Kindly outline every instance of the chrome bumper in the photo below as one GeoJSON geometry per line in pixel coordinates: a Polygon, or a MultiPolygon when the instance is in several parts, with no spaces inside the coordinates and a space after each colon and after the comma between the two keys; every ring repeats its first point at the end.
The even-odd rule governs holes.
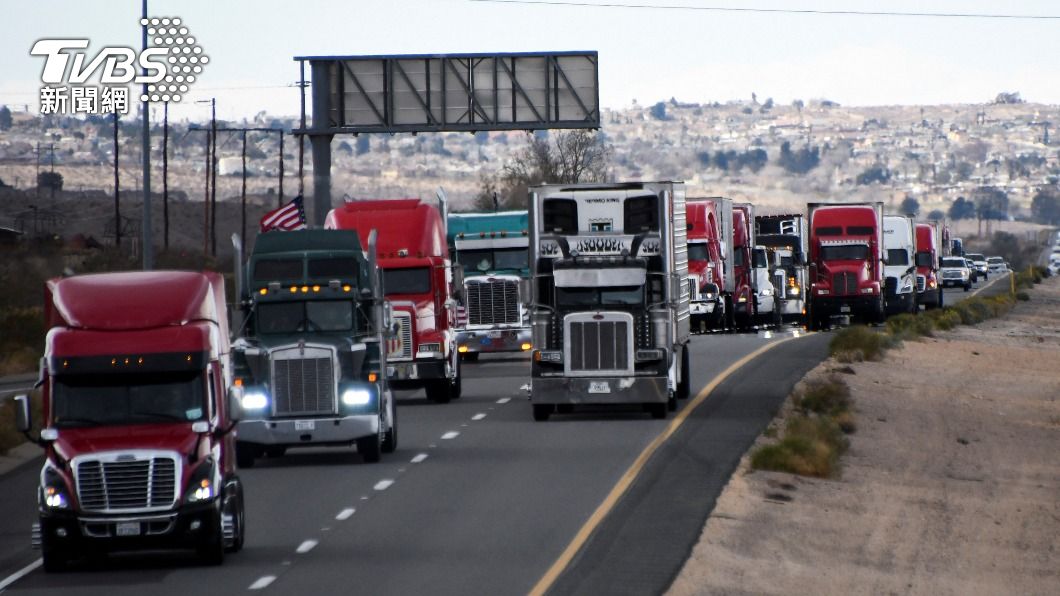
{"type": "Polygon", "coordinates": [[[236,431],[237,441],[265,445],[299,445],[319,443],[346,443],[362,437],[374,435],[379,432],[379,415],[372,413],[330,418],[319,418],[243,420],[238,423],[236,431]]]}
{"type": "Polygon", "coordinates": [[[522,352],[522,344],[532,344],[532,331],[530,327],[521,328],[468,330],[456,330],[456,345],[460,348],[468,348],[461,353],[522,352]]]}
{"type": "Polygon", "coordinates": [[[530,392],[530,402],[537,404],[618,404],[641,403],[665,403],[669,396],[667,376],[661,377],[535,377],[531,379],[530,392]]]}
{"type": "Polygon", "coordinates": [[[691,302],[689,306],[690,308],[690,314],[695,315],[709,315],[714,313],[717,305],[715,302],[691,302]]]}

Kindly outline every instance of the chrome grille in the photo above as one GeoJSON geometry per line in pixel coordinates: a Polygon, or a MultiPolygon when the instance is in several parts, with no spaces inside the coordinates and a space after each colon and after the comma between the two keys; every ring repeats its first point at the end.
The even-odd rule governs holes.
{"type": "Polygon", "coordinates": [[[916,279],[916,284],[917,292],[924,292],[926,287],[926,277],[924,276],[918,275],[916,279]]]}
{"type": "Polygon", "coordinates": [[[833,291],[835,295],[853,295],[857,293],[857,278],[855,274],[847,272],[833,274],[832,283],[833,291]]]}
{"type": "Polygon", "coordinates": [[[121,454],[100,458],[79,460],[76,467],[76,481],[79,500],[84,511],[108,513],[117,512],[162,510],[171,508],[176,501],[178,479],[177,458],[173,455],[154,455],[121,454]]]}
{"type": "Polygon", "coordinates": [[[565,344],[567,372],[576,375],[589,376],[602,373],[628,373],[633,371],[633,317],[625,313],[592,314],[580,313],[566,316],[565,344]]]}
{"type": "Polygon", "coordinates": [[[284,349],[273,353],[272,376],[273,414],[282,416],[297,415],[327,414],[335,412],[335,392],[334,361],[329,350],[317,348],[284,349]]]}
{"type": "MultiPolygon", "coordinates": [[[[962,272],[958,270],[948,270],[943,272],[943,277],[947,279],[962,279],[962,272]]],[[[920,278],[918,276],[918,290],[920,289],[919,282],[920,278]]]]}
{"type": "Polygon", "coordinates": [[[688,291],[690,301],[693,302],[700,300],[700,297],[697,278],[690,276],[686,278],[686,283],[688,291]]]}
{"type": "Polygon", "coordinates": [[[387,356],[388,360],[411,360],[413,352],[411,314],[405,311],[399,311],[394,313],[393,319],[399,328],[396,337],[387,339],[387,356]]]}
{"type": "Polygon", "coordinates": [[[467,301],[468,325],[518,324],[521,322],[519,310],[518,282],[511,280],[468,280],[465,284],[467,301]]]}

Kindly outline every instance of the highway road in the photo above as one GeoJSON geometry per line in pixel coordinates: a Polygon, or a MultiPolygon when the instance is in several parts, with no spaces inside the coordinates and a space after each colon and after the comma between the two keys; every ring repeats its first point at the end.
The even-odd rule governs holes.
{"type": "MultiPolygon", "coordinates": [[[[353,448],[296,451],[240,472],[246,484],[248,536],[244,551],[229,556],[222,567],[201,567],[191,557],[166,554],[123,556],[85,564],[64,574],[44,574],[29,543],[40,460],[31,461],[0,478],[0,590],[29,594],[186,595],[262,591],[274,594],[525,594],[529,592],[635,594],[663,592],[686,558],[715,499],[746,448],[765,427],[794,383],[826,355],[829,333],[804,334],[790,328],[771,332],[693,337],[693,394],[668,420],[653,420],[641,411],[593,409],[535,424],[522,385],[528,381],[525,360],[486,359],[465,368],[464,398],[445,405],[429,403],[419,394],[403,394],[399,404],[399,449],[378,464],[363,464],[353,448]]],[[[947,303],[973,294],[947,290],[947,303]]]]}

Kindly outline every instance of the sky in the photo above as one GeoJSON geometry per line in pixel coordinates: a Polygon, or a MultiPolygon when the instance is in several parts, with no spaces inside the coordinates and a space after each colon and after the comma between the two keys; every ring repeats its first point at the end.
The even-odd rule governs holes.
{"type": "MultiPolygon", "coordinates": [[[[219,118],[240,119],[264,110],[275,116],[299,114],[296,55],[337,55],[594,50],[599,52],[601,105],[613,108],[650,104],[673,97],[685,103],[773,98],[778,104],[821,97],[854,106],[990,102],[1000,91],[1019,92],[1028,101],[1060,105],[1060,19],[1040,20],[792,14],[495,3],[464,0],[229,0],[149,0],[149,15],[180,17],[212,60],[180,104],[171,108],[171,118],[204,120],[210,108],[194,101],[216,97],[219,118]]],[[[0,104],[36,108],[44,59],[28,53],[40,38],[90,38],[90,55],[101,46],[139,46],[140,0],[48,0],[6,4],[0,28],[0,104]]],[[[835,10],[994,13],[1060,16],[1060,3],[1053,0],[1012,0],[1003,2],[975,0],[627,0],[635,4],[835,10]]],[[[581,0],[601,5],[622,0],[581,0]]]]}

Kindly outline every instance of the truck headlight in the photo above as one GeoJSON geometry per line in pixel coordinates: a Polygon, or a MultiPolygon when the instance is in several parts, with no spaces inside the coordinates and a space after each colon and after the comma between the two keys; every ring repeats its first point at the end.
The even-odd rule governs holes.
{"type": "Polygon", "coordinates": [[[215,467],[212,459],[208,458],[194,470],[189,479],[185,492],[185,503],[196,503],[212,500],[217,494],[217,488],[215,485],[215,467]]]}
{"type": "Polygon", "coordinates": [[[264,410],[268,405],[268,397],[263,391],[257,390],[246,391],[242,399],[242,406],[245,411],[255,411],[264,410]]]}
{"type": "Polygon", "coordinates": [[[788,294],[792,296],[798,296],[800,292],[800,289],[798,285],[793,285],[788,288],[788,294]]]}
{"type": "Polygon", "coordinates": [[[911,283],[904,284],[901,289],[900,293],[907,293],[911,292],[913,288],[913,284],[910,282],[911,283]]]}
{"type": "Polygon", "coordinates": [[[349,406],[362,406],[370,403],[372,395],[369,390],[362,388],[351,388],[343,391],[341,398],[344,405],[349,406]]]}
{"type": "Polygon", "coordinates": [[[874,288],[870,286],[870,287],[861,288],[860,292],[863,294],[872,294],[875,292],[874,288]]]}
{"type": "Polygon", "coordinates": [[[769,288],[765,288],[767,289],[763,289],[760,293],[761,296],[772,296],[773,294],[773,289],[769,288]]]}
{"type": "Polygon", "coordinates": [[[50,509],[68,509],[70,506],[70,502],[67,496],[65,483],[60,473],[53,467],[49,463],[42,472],[41,495],[41,502],[44,507],[50,509]]]}

